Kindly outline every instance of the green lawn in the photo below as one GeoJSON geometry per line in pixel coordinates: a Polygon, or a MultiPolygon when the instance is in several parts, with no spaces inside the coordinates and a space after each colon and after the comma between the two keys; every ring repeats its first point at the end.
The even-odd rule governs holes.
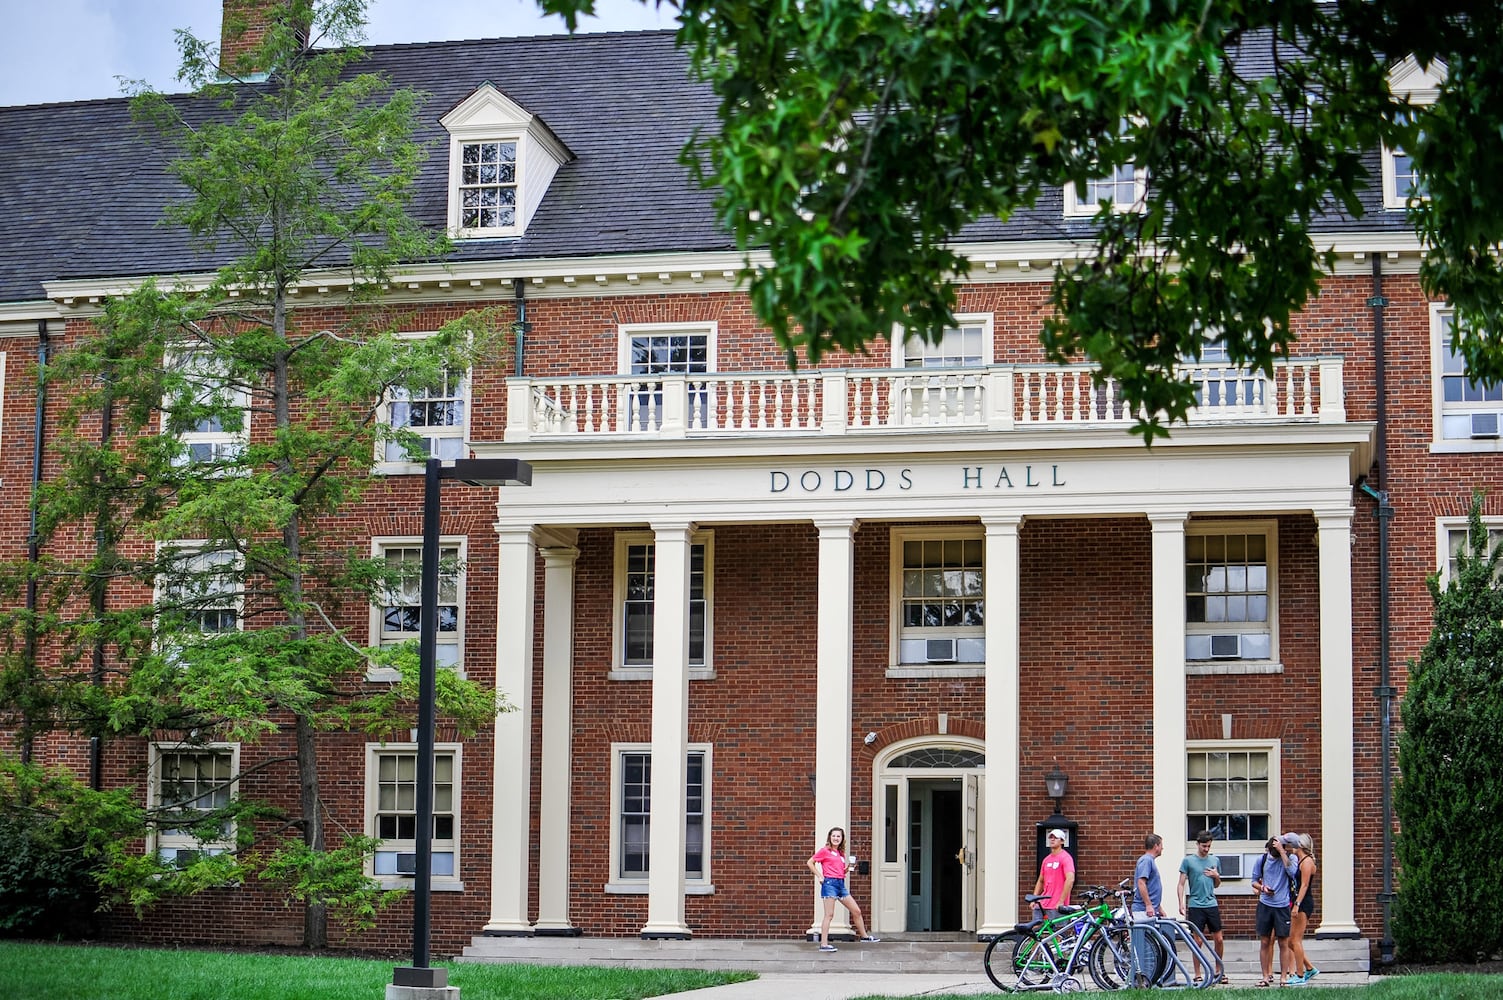
{"type": "MultiPolygon", "coordinates": [[[[1289,990],[1217,987],[1207,992],[1187,991],[1130,990],[1116,995],[1128,1000],[1149,1000],[1171,996],[1205,996],[1213,1000],[1267,1000],[1270,996],[1299,998],[1303,1000],[1435,1000],[1503,1000],[1503,976],[1476,974],[1421,974],[1381,978],[1366,986],[1325,987],[1321,986],[1299,987],[1289,990]]],[[[923,1000],[976,1000],[975,996],[943,995],[924,995],[923,1000]]],[[[857,1000],[907,1000],[901,996],[872,995],[857,1000]]],[[[1043,992],[1037,996],[1052,997],[1053,993],[1043,992]]]]}
{"type": "MultiPolygon", "coordinates": [[[[0,998],[23,1000],[381,1000],[396,962],[334,957],[161,950],[0,941],[0,998]]],[[[464,1000],[633,1000],[755,978],[751,973],[692,970],[658,970],[447,963],[450,985],[459,987],[464,1000]]]]}

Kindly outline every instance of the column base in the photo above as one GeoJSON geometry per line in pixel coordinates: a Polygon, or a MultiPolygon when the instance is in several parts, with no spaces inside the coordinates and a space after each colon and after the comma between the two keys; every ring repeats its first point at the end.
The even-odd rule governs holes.
{"type": "Polygon", "coordinates": [[[1358,927],[1354,924],[1348,925],[1336,925],[1329,927],[1322,927],[1314,932],[1312,936],[1317,940],[1343,940],[1360,939],[1362,935],[1358,927]]]}
{"type": "Polygon", "coordinates": [[[494,922],[486,925],[482,930],[482,936],[511,937],[529,937],[533,935],[533,929],[531,925],[506,922],[494,922]]]}
{"type": "Polygon", "coordinates": [[[680,940],[687,941],[692,939],[692,935],[687,929],[681,930],[651,930],[645,929],[640,932],[640,939],[645,940],[680,940]]]}
{"type": "Polygon", "coordinates": [[[533,937],[580,937],[583,933],[580,928],[571,926],[534,926],[533,931],[533,937]]]}

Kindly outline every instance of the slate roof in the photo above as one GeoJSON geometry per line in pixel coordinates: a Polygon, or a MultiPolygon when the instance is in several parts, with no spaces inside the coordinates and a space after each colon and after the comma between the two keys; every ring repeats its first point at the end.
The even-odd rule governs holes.
{"type": "MultiPolygon", "coordinates": [[[[577,156],[560,168],[523,238],[460,241],[451,261],[508,260],[658,252],[733,250],[733,240],[715,226],[711,193],[695,187],[676,157],[695,127],[713,126],[716,102],[708,86],[694,81],[670,30],[371,46],[357,70],[386,72],[394,83],[430,93],[419,138],[433,143],[413,211],[435,228],[445,225],[447,202],[447,134],[438,120],[486,80],[547,123],[577,156]]],[[[161,209],[182,190],[164,171],[171,148],[131,120],[126,99],[0,108],[0,216],[6,226],[4,254],[0,258],[0,303],[42,300],[44,280],[126,276],[211,270],[230,255],[206,256],[191,247],[184,232],[160,225],[161,209]]],[[[1054,190],[1004,224],[991,219],[966,228],[963,240],[1058,239],[1089,234],[1089,221],[1063,219],[1061,193],[1054,190]]],[[[1404,229],[1402,213],[1383,212],[1380,191],[1371,191],[1364,229],[1404,229]]],[[[1334,217],[1323,228],[1339,229],[1352,224],[1334,217]]]]}

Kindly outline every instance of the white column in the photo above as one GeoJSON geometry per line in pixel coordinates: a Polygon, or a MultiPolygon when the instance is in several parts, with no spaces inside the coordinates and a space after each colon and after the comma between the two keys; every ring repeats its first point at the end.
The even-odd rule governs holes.
{"type": "Polygon", "coordinates": [[[654,523],[654,640],[652,685],[648,919],[640,934],[644,938],[688,939],[691,935],[686,923],[684,862],[686,839],[686,771],[688,716],[689,638],[688,614],[692,523],[654,523]]]}
{"type": "Polygon", "coordinates": [[[995,935],[1010,929],[1018,920],[1020,894],[1018,858],[1020,744],[1017,722],[1020,708],[1019,680],[1020,672],[1020,556],[1019,533],[1021,518],[993,519],[983,517],[985,536],[984,564],[986,665],[984,699],[986,746],[984,841],[979,854],[983,878],[982,910],[978,935],[995,935]]]}
{"type": "Polygon", "coordinates": [[[496,686],[514,709],[498,715],[494,726],[491,915],[484,932],[499,935],[529,935],[529,889],[530,799],[535,544],[530,529],[500,529],[496,627],[496,686]]]}
{"type": "Polygon", "coordinates": [[[1320,860],[1321,922],[1318,933],[1321,937],[1359,937],[1354,908],[1355,822],[1353,720],[1354,713],[1353,688],[1351,554],[1351,507],[1332,510],[1316,510],[1319,557],[1321,756],[1321,842],[1316,846],[1320,860]]]}
{"type": "Polygon", "coordinates": [[[539,846],[539,910],[534,932],[541,935],[571,935],[577,933],[569,918],[569,843],[572,710],[572,640],[574,621],[574,572],[579,549],[564,546],[541,548],[544,564],[543,660],[539,846]]]}
{"type": "Polygon", "coordinates": [[[1186,719],[1185,642],[1185,512],[1149,514],[1152,533],[1152,618],[1153,658],[1152,695],[1153,831],[1164,838],[1164,850],[1158,862],[1164,887],[1163,900],[1165,910],[1172,915],[1177,909],[1177,897],[1170,887],[1177,884],[1179,866],[1184,856],[1187,723],[1186,719]]]}
{"type": "MultiPolygon", "coordinates": [[[[853,519],[816,522],[818,533],[816,683],[815,830],[809,846],[810,853],[821,844],[830,827],[841,826],[850,838],[852,705],[854,536],[857,524],[853,519]]],[[[822,905],[815,892],[812,933],[817,934],[822,917],[822,905]]],[[[837,906],[837,920],[831,931],[847,926],[846,909],[837,906]]],[[[873,847],[867,843],[857,854],[869,858],[873,847]]]]}

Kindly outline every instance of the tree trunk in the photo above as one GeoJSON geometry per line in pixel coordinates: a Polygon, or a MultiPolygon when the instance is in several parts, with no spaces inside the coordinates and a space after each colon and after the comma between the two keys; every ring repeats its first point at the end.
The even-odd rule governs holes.
{"type": "MultiPolygon", "coordinates": [[[[317,759],[314,743],[315,733],[310,719],[300,714],[296,720],[296,734],[301,810],[304,822],[304,839],[310,850],[321,851],[325,849],[319,792],[317,759]]],[[[321,902],[308,902],[306,906],[303,945],[311,950],[327,948],[327,907],[321,902]]]]}

